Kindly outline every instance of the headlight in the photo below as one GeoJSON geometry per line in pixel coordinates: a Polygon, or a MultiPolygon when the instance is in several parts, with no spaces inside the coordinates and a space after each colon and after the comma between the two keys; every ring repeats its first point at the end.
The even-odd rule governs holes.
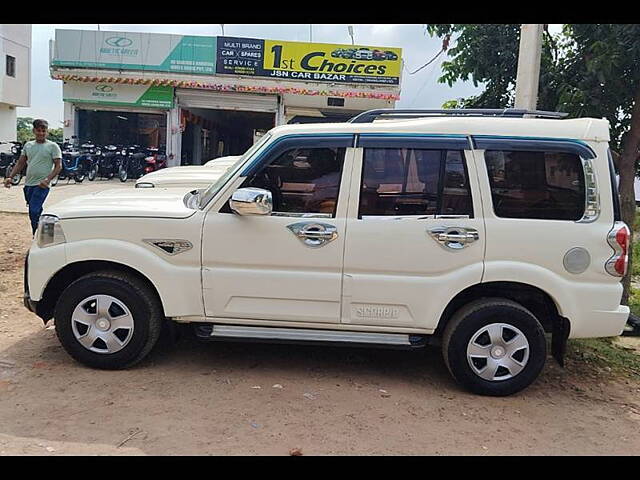
{"type": "Polygon", "coordinates": [[[153,183],[149,182],[140,182],[135,184],[135,188],[154,188],[155,186],[153,183]]]}
{"type": "Polygon", "coordinates": [[[53,215],[41,215],[38,226],[37,235],[37,243],[40,248],[67,242],[61,226],[59,218],[53,215]]]}

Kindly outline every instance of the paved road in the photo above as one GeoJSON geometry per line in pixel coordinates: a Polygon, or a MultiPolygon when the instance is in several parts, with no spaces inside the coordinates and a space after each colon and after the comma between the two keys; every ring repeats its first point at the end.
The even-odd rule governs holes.
{"type": "MultiPolygon", "coordinates": [[[[134,188],[135,180],[130,180],[124,183],[117,180],[103,180],[97,179],[92,182],[86,180],[80,184],[76,184],[73,180],[67,183],[67,181],[62,181],[52,188],[44,205],[51,205],[58,202],[77,195],[82,195],[109,189],[125,189],[134,188]]],[[[11,187],[10,189],[0,187],[0,211],[8,212],[29,213],[23,195],[24,179],[20,185],[11,187]]]]}

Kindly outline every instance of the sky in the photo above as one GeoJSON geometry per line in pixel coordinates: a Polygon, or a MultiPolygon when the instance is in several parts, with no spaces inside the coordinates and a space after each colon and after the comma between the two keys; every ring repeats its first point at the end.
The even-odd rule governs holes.
{"type": "MultiPolygon", "coordinates": [[[[401,98],[396,103],[396,108],[440,108],[445,101],[481,93],[481,86],[475,87],[472,82],[458,82],[452,87],[436,82],[441,73],[441,64],[448,58],[444,55],[414,75],[407,74],[423,65],[437,54],[441,47],[441,39],[431,38],[420,24],[414,25],[361,25],[353,24],[355,44],[402,48],[405,67],[401,81],[401,98]]],[[[52,128],[61,127],[63,118],[62,81],[51,79],[49,71],[49,40],[55,38],[55,29],[98,30],[98,24],[45,25],[35,23],[32,27],[32,50],[31,107],[18,107],[17,114],[22,117],[46,118],[52,128]]],[[[347,25],[319,24],[272,24],[266,25],[256,24],[246,25],[224,24],[224,35],[231,36],[291,41],[310,41],[324,43],[351,43],[347,25]]],[[[222,36],[222,27],[218,24],[164,24],[144,25],[122,24],[100,24],[101,31],[145,32],[213,36],[222,36]]]]}

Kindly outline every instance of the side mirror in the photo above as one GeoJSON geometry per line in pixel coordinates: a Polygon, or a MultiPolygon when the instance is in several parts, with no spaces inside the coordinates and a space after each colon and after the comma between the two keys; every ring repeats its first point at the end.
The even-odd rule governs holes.
{"type": "Polygon", "coordinates": [[[235,191],[232,196],[230,202],[230,207],[234,213],[241,215],[270,215],[273,208],[272,193],[267,190],[256,188],[242,188],[235,191]]]}

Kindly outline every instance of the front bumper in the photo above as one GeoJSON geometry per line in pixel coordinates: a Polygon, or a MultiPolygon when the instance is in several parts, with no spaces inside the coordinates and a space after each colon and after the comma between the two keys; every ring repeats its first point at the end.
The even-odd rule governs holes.
{"type": "Polygon", "coordinates": [[[31,312],[36,313],[37,306],[38,302],[31,300],[29,292],[28,277],[28,265],[29,253],[27,253],[25,257],[24,274],[24,292],[23,299],[25,307],[31,312]]]}

